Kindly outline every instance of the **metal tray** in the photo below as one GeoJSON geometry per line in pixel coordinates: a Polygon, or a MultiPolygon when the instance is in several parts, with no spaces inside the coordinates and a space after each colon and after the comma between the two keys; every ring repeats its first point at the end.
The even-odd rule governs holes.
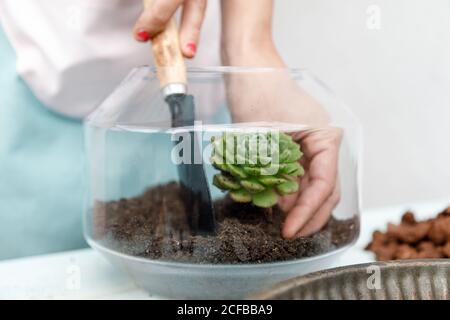
{"type": "Polygon", "coordinates": [[[342,267],[313,273],[285,281],[269,289],[252,296],[251,299],[289,299],[304,300],[317,299],[322,300],[326,299],[335,300],[413,300],[450,300],[450,259],[439,259],[437,260],[409,260],[385,262],[378,262],[342,267]]]}

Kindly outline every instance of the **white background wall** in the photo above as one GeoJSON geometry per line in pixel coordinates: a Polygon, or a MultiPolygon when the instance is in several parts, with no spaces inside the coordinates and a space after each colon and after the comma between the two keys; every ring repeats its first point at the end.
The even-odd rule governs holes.
{"type": "Polygon", "coordinates": [[[327,83],[342,100],[347,103],[363,124],[364,134],[363,206],[368,207],[437,199],[450,199],[450,0],[276,0],[276,13],[274,25],[276,42],[289,66],[306,67],[327,83]],[[366,12],[370,5],[376,5],[380,10],[380,29],[369,29],[366,24],[371,15],[366,12]]]}

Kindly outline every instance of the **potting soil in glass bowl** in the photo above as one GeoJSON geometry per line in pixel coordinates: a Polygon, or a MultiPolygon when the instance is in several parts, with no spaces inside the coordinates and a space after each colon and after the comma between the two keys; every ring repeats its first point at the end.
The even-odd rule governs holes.
{"type": "Polygon", "coordinates": [[[188,70],[189,93],[195,100],[195,123],[191,126],[174,127],[170,110],[161,92],[155,70],[147,67],[140,67],[132,71],[117,88],[86,120],[85,135],[88,158],[89,196],[85,213],[85,235],[89,244],[130,275],[138,285],[153,294],[173,298],[240,298],[285,279],[329,267],[340,253],[355,241],[359,232],[359,168],[360,131],[358,123],[344,105],[338,101],[326,87],[305,70],[221,67],[188,70]],[[190,149],[194,143],[200,155],[194,161],[205,169],[207,189],[211,197],[215,227],[207,232],[192,225],[193,214],[199,210],[186,200],[189,193],[180,176],[180,164],[193,160],[190,149]],[[301,198],[305,206],[321,203],[300,233],[285,227],[302,218],[305,208],[296,208],[296,202],[301,198]]]}

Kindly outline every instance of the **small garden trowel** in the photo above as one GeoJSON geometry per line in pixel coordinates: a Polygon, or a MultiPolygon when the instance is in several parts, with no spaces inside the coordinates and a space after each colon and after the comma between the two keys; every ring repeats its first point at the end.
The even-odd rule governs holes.
{"type": "MultiPolygon", "coordinates": [[[[169,22],[164,30],[153,38],[152,43],[152,48],[158,76],[165,100],[168,104],[171,113],[172,121],[172,127],[191,127],[192,129],[183,139],[190,139],[191,152],[190,162],[178,164],[178,170],[179,178],[183,188],[185,204],[190,227],[193,233],[198,234],[214,234],[216,230],[215,215],[209,187],[207,181],[203,163],[195,163],[194,159],[202,159],[202,151],[198,143],[195,143],[196,135],[193,129],[195,119],[195,109],[193,96],[187,94],[187,85],[186,68],[180,46],[179,37],[179,33],[175,18],[172,18],[169,22]]],[[[144,0],[144,7],[151,6],[153,0],[144,0]]]]}

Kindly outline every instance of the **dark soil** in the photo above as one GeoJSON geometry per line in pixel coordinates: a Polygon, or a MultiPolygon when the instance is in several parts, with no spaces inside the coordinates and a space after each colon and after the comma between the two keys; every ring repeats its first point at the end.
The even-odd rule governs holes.
{"type": "Polygon", "coordinates": [[[194,263],[234,264],[239,263],[260,263],[282,261],[313,256],[327,252],[350,243],[358,234],[359,222],[356,218],[345,220],[331,219],[324,229],[310,237],[287,240],[281,238],[280,232],[282,225],[283,214],[279,209],[265,210],[249,205],[238,204],[226,198],[215,203],[218,225],[217,236],[190,235],[181,194],[181,187],[174,182],[149,189],[139,197],[109,202],[97,202],[94,211],[94,237],[104,245],[127,254],[161,260],[194,263]]]}

